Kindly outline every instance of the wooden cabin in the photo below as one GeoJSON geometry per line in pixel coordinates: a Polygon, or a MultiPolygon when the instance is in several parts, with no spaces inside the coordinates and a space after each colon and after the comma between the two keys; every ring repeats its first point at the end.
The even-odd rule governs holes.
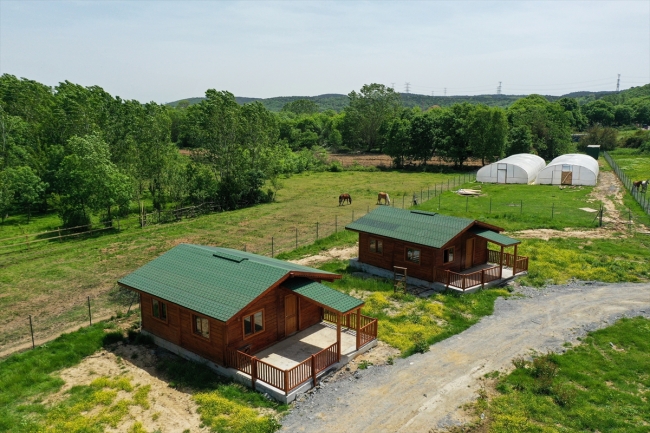
{"type": "Polygon", "coordinates": [[[339,279],[340,275],[253,254],[230,249],[186,244],[181,244],[119,280],[118,285],[140,293],[142,330],[167,343],[190,352],[219,366],[238,369],[250,375],[254,386],[256,380],[264,381],[285,392],[313,376],[315,382],[316,372],[303,368],[300,373],[305,377],[294,378],[291,384],[283,369],[272,370],[273,377],[258,377],[255,354],[283,340],[324,320],[332,321],[338,332],[335,342],[323,356],[329,360],[321,362],[319,371],[341,358],[341,325],[357,331],[357,348],[376,338],[376,320],[361,315],[360,310],[364,302],[325,286],[321,282],[339,279]]]}
{"type": "Polygon", "coordinates": [[[512,275],[528,270],[528,258],[517,256],[517,247],[520,241],[500,234],[504,229],[480,221],[443,215],[438,213],[394,208],[387,206],[381,206],[345,227],[359,233],[359,249],[358,262],[393,272],[397,269],[405,269],[408,277],[428,282],[435,282],[462,289],[502,278],[504,266],[511,266],[513,271],[512,275]],[[514,255],[503,252],[506,247],[514,247],[514,255]],[[496,244],[501,250],[489,250],[488,243],[496,244]],[[486,263],[495,263],[495,267],[486,267],[486,263]],[[476,273],[468,272],[476,267],[476,273]]]}

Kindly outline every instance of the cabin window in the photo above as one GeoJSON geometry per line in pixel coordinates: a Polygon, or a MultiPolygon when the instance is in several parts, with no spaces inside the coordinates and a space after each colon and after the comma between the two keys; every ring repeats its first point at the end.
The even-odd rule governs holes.
{"type": "Polygon", "coordinates": [[[244,317],[244,335],[249,336],[255,334],[264,330],[264,324],[263,311],[259,311],[255,313],[244,317]]]}
{"type": "Polygon", "coordinates": [[[452,246],[451,248],[445,249],[443,252],[443,263],[447,263],[455,261],[454,260],[454,249],[452,246]]]}
{"type": "Polygon", "coordinates": [[[406,260],[415,263],[419,264],[420,262],[420,250],[412,248],[407,248],[406,253],[406,260]]]}
{"type": "Polygon", "coordinates": [[[165,302],[160,301],[156,299],[153,299],[152,302],[153,312],[153,316],[161,320],[167,320],[167,307],[165,302]]]}
{"type": "Polygon", "coordinates": [[[383,253],[383,244],[382,240],[375,239],[371,238],[370,241],[370,251],[376,253],[383,253]]]}
{"type": "Polygon", "coordinates": [[[199,316],[194,316],[194,332],[199,335],[205,338],[210,338],[210,330],[209,321],[207,318],[199,316]]]}

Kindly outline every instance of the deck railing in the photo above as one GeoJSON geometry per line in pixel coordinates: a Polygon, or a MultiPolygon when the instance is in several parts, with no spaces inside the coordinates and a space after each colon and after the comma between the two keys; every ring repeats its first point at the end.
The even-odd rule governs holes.
{"type": "MultiPolygon", "coordinates": [[[[483,269],[470,273],[463,274],[449,270],[441,269],[436,269],[434,276],[434,281],[445,285],[448,287],[453,287],[465,291],[465,290],[479,285],[483,285],[500,278],[499,266],[495,266],[483,269]]],[[[528,262],[528,258],[522,257],[517,259],[517,269],[520,270],[527,269],[528,262]]]]}
{"type": "Polygon", "coordinates": [[[361,327],[359,331],[358,342],[359,340],[359,347],[362,347],[377,338],[377,334],[378,328],[378,323],[377,319],[372,319],[366,324],[361,327]]]}
{"type": "MultiPolygon", "coordinates": [[[[528,271],[528,257],[521,256],[517,256],[516,270],[519,272],[528,271]]],[[[501,260],[501,252],[494,250],[488,250],[488,262],[492,263],[499,264],[501,260]]],[[[513,266],[515,262],[514,259],[514,255],[509,253],[503,252],[504,257],[503,266],[514,268],[513,266]]]]}
{"type": "MultiPolygon", "coordinates": [[[[313,355],[290,369],[285,370],[272,365],[253,356],[234,349],[227,349],[226,357],[228,366],[236,369],[251,376],[252,385],[254,389],[256,381],[261,381],[282,391],[286,394],[309,380],[313,380],[313,385],[317,385],[317,375],[338,362],[338,343],[335,343],[313,355]]],[[[374,329],[375,336],[377,319],[373,319],[370,323],[363,327],[362,337],[366,343],[377,337],[369,339],[374,329]]]]}

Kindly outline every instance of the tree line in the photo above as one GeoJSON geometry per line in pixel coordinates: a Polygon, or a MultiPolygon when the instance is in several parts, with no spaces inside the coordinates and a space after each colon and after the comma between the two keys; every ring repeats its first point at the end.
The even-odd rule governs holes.
{"type": "MultiPolygon", "coordinates": [[[[116,214],[125,215],[144,206],[159,210],[211,201],[226,210],[272,200],[280,184],[279,177],[308,170],[327,169],[326,151],[374,151],[388,153],[398,168],[411,161],[424,163],[436,155],[461,166],[470,158],[478,158],[487,163],[510,153],[534,152],[548,160],[571,149],[571,132],[583,130],[593,123],[603,123],[603,114],[591,105],[580,106],[576,100],[564,98],[552,103],[538,94],[519,99],[506,109],[463,103],[447,107],[405,108],[399,94],[380,84],[370,84],[348,94],[349,103],[343,111],[321,110],[312,99],[291,100],[277,113],[269,111],[258,101],[240,105],[230,92],[208,90],[203,100],[197,104],[179,103],[176,107],[123,99],[111,95],[98,86],[85,87],[66,81],[52,88],[35,81],[4,74],[0,78],[0,217],[4,221],[7,215],[19,213],[27,215],[55,210],[67,227],[86,225],[93,214],[109,220],[116,214]]],[[[643,103],[632,100],[631,122],[644,117],[643,103]]]]}

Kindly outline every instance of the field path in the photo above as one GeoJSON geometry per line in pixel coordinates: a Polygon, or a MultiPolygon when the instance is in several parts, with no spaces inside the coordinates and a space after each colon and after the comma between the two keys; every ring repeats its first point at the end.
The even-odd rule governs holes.
{"type": "Polygon", "coordinates": [[[373,367],[355,374],[342,375],[336,380],[326,383],[317,391],[303,398],[283,421],[283,431],[302,432],[430,432],[463,422],[464,418],[459,406],[476,398],[480,378],[490,371],[511,369],[513,357],[529,355],[532,350],[543,353],[549,350],[562,351],[562,344],[568,341],[575,342],[577,338],[589,331],[604,327],[622,316],[650,315],[650,284],[574,284],[555,286],[539,290],[523,288],[523,296],[497,300],[494,313],[464,332],[432,346],[429,352],[396,361],[393,366],[373,367]]]}

